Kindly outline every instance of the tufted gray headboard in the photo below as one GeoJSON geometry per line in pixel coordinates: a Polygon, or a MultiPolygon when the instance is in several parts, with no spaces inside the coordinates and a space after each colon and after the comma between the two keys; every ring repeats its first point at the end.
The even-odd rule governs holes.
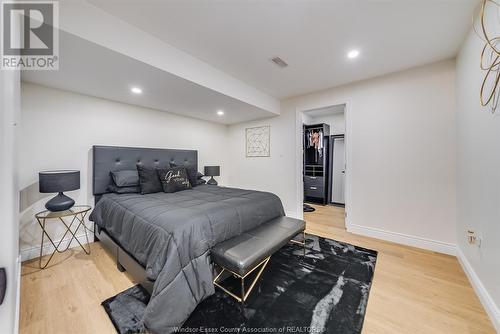
{"type": "Polygon", "coordinates": [[[110,174],[111,171],[119,170],[136,169],[136,165],[140,163],[148,167],[166,168],[170,167],[170,161],[179,164],[189,164],[198,167],[196,150],[161,149],[151,148],[118,147],[110,146],[93,146],[93,193],[96,197],[96,201],[101,194],[108,193],[107,188],[112,182],[110,174]]]}

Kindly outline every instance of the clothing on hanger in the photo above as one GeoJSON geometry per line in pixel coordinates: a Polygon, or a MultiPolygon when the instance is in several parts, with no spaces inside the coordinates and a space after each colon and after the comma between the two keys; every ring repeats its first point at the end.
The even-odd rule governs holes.
{"type": "Polygon", "coordinates": [[[306,148],[311,148],[311,147],[315,149],[314,159],[315,161],[313,162],[318,163],[319,159],[323,157],[324,142],[323,141],[323,131],[321,130],[309,129],[306,132],[306,148]]]}

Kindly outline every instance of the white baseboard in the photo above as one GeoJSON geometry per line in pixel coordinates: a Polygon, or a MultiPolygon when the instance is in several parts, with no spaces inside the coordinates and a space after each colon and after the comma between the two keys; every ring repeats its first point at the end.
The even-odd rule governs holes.
{"type": "MultiPolygon", "coordinates": [[[[25,261],[33,259],[39,257],[40,253],[40,244],[35,246],[29,247],[21,249],[21,261],[25,261]]],[[[53,246],[49,241],[44,244],[42,254],[44,255],[51,254],[54,250],[53,246]]],[[[68,244],[72,236],[68,236],[61,243],[59,249],[64,249],[68,244]]],[[[86,234],[82,234],[77,236],[78,241],[85,246],[87,241],[85,235],[86,234]]],[[[88,231],[89,242],[93,242],[94,238],[93,233],[88,231]]],[[[71,248],[78,247],[80,246],[74,239],[71,244],[71,248]]],[[[61,239],[57,239],[59,240],[54,240],[54,243],[57,245],[61,239]]]]}
{"type": "Polygon", "coordinates": [[[352,233],[366,236],[397,243],[409,246],[416,247],[441,253],[452,255],[456,256],[456,245],[452,244],[425,238],[395,232],[387,231],[375,228],[352,224],[346,226],[347,231],[352,233]]]}
{"type": "Polygon", "coordinates": [[[457,257],[472,286],[474,289],[487,313],[495,328],[498,333],[500,333],[500,308],[496,304],[491,296],[486,289],[478,276],[464,254],[458,246],[457,249],[457,257]]]}

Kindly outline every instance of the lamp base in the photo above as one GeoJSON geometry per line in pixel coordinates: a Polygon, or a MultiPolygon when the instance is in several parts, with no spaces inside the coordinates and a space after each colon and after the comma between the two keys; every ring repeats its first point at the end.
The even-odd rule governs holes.
{"type": "Polygon", "coordinates": [[[75,203],[75,201],[61,192],[59,192],[56,196],[49,200],[45,205],[46,209],[53,212],[64,211],[70,209],[75,203]]]}
{"type": "Polygon", "coordinates": [[[212,185],[218,185],[217,181],[213,178],[213,176],[211,176],[211,177],[207,182],[207,184],[212,185]]]}

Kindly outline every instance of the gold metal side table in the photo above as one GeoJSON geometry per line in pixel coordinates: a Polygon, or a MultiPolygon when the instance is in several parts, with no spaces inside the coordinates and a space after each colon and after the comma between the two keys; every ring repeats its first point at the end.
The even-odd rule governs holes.
{"type": "Polygon", "coordinates": [[[57,212],[52,212],[47,210],[37,213],[35,216],[42,230],[42,238],[40,250],[39,265],[39,269],[45,269],[56,252],[63,253],[69,249],[73,240],[76,240],[85,253],[88,255],[90,254],[90,246],[87,232],[87,228],[85,224],[85,217],[92,208],[87,205],[77,205],[68,210],[57,212]],[[66,227],[66,231],[59,242],[56,245],[45,229],[47,219],[57,219],[66,227]],[[42,266],[42,259],[44,242],[45,236],[49,239],[54,249],[46,263],[42,266]],[[81,226],[83,226],[87,243],[87,249],[81,244],[76,235],[81,226]],[[68,233],[72,236],[65,249],[58,249],[68,233]],[[70,229],[77,222],[77,226],[75,230],[70,229]],[[63,218],[70,220],[69,225],[63,218]]]}

